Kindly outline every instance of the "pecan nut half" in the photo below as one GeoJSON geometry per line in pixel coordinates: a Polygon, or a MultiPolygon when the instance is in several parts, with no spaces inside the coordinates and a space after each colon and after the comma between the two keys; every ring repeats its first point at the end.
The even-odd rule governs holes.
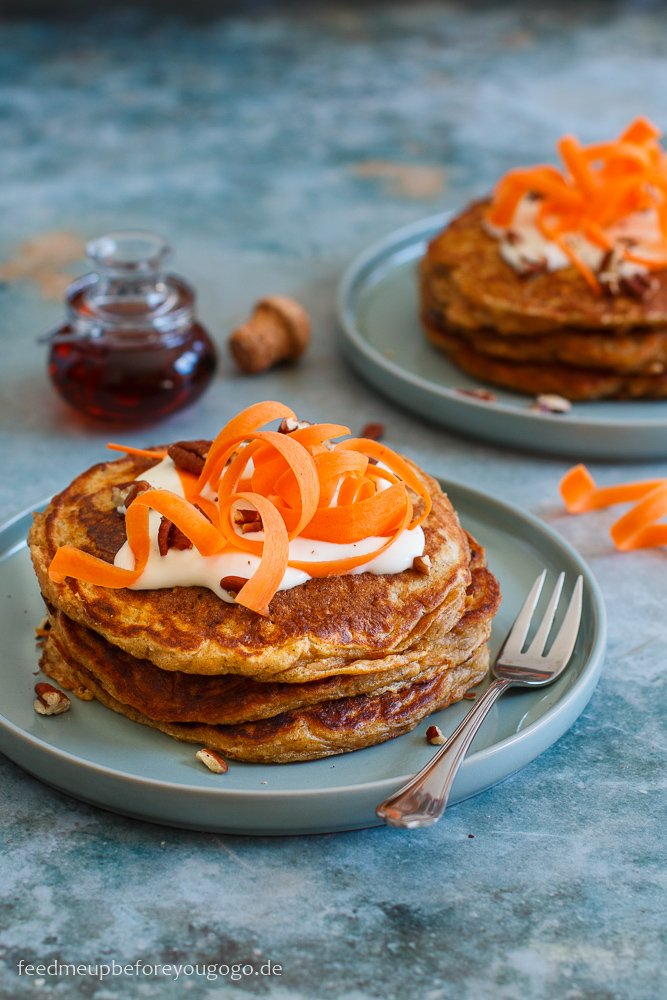
{"type": "Polygon", "coordinates": [[[172,521],[163,516],[161,520],[157,539],[159,552],[161,556],[165,556],[170,549],[187,550],[193,548],[193,543],[172,521]]]}
{"type": "Polygon", "coordinates": [[[210,448],[210,442],[205,440],[195,440],[177,442],[169,446],[167,450],[174,463],[178,468],[196,475],[201,475],[206,457],[210,448]]]}
{"type": "Polygon", "coordinates": [[[248,581],[244,578],[230,575],[220,579],[220,588],[226,591],[235,598],[237,594],[248,581]]]}

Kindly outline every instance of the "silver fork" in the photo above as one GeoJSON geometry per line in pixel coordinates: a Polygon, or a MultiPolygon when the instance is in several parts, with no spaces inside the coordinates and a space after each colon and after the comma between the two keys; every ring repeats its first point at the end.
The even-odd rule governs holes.
{"type": "Polygon", "coordinates": [[[495,678],[468,714],[429,763],[398,791],[377,806],[376,814],[391,826],[406,828],[428,827],[437,822],[444,813],[454,779],[472,741],[487,714],[500,695],[512,686],[538,687],[548,685],[557,679],[569,663],[577,637],[581,620],[583,579],[578,577],[560,628],[547,654],[545,648],[556,615],[565,576],[562,572],[557,581],[545,612],[530,646],[522,652],[546,576],[545,569],[536,580],[528,595],[499,652],[492,669],[495,678]]]}

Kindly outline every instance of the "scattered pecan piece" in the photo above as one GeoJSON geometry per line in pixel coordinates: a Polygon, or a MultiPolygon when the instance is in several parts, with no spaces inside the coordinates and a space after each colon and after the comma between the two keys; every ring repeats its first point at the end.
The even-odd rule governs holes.
{"type": "Polygon", "coordinates": [[[619,283],[621,292],[630,297],[642,301],[648,298],[653,294],[657,287],[657,282],[653,277],[647,274],[639,273],[628,276],[621,276],[619,283]]]}
{"type": "Polygon", "coordinates": [[[413,561],[412,568],[417,572],[423,575],[429,575],[431,566],[431,560],[429,555],[416,556],[413,561]]]}
{"type": "Polygon", "coordinates": [[[116,508],[117,512],[124,515],[127,511],[127,509],[140,493],[152,488],[150,484],[143,480],[139,480],[117,485],[112,487],[112,500],[116,508]]]}
{"type": "Polygon", "coordinates": [[[210,448],[210,442],[205,440],[196,440],[176,442],[168,447],[168,454],[172,459],[178,468],[196,475],[200,475],[203,469],[206,456],[210,448]]]}
{"type": "Polygon", "coordinates": [[[196,752],[195,756],[199,760],[211,771],[215,773],[226,773],[228,770],[228,765],[225,759],[215,750],[208,748],[203,748],[196,752]]]}
{"type": "Polygon", "coordinates": [[[537,259],[532,259],[520,254],[518,262],[518,276],[524,278],[546,273],[548,269],[548,262],[545,256],[537,259]]]}
{"type": "Polygon", "coordinates": [[[161,520],[157,539],[159,552],[161,556],[165,556],[170,549],[187,550],[193,547],[191,540],[169,519],[163,516],[161,520]]]}
{"type": "Polygon", "coordinates": [[[286,434],[290,434],[299,429],[311,426],[311,422],[307,421],[302,421],[291,418],[284,418],[281,422],[278,428],[278,433],[286,434]]]}
{"type": "Polygon", "coordinates": [[[35,629],[35,635],[37,643],[42,643],[46,638],[51,630],[51,624],[48,618],[45,617],[35,629]]]}
{"type": "Polygon", "coordinates": [[[253,509],[237,509],[234,514],[234,524],[241,529],[242,534],[259,532],[263,530],[263,523],[260,515],[258,511],[253,509]]]}
{"type": "Polygon", "coordinates": [[[220,588],[226,591],[235,598],[237,594],[248,581],[244,578],[232,575],[221,578],[220,583],[220,588]]]}
{"type": "Polygon", "coordinates": [[[466,700],[476,700],[477,694],[476,696],[476,692],[469,690],[464,693],[463,698],[466,700]]]}
{"type": "Polygon", "coordinates": [[[433,745],[442,745],[446,742],[446,738],[440,729],[437,725],[430,725],[426,732],[426,738],[429,743],[433,745]]]}
{"type": "Polygon", "coordinates": [[[555,394],[542,394],[537,397],[535,403],[531,406],[532,411],[550,413],[556,415],[562,415],[568,413],[572,409],[572,405],[570,401],[563,397],[555,394]]]}
{"type": "Polygon", "coordinates": [[[39,682],[34,687],[34,691],[37,696],[33,703],[34,710],[41,715],[48,716],[61,714],[69,710],[71,703],[69,697],[63,692],[46,682],[39,682]]]}
{"type": "Polygon", "coordinates": [[[622,273],[621,266],[623,259],[623,253],[617,246],[606,252],[601,261],[598,269],[597,276],[603,293],[609,297],[623,295],[642,301],[651,296],[657,287],[656,279],[648,273],[638,272],[627,274],[622,273]]]}
{"type": "Polygon", "coordinates": [[[496,394],[488,390],[481,388],[457,388],[457,392],[464,395],[487,402],[492,402],[496,400],[496,394]]]}
{"type": "Polygon", "coordinates": [[[234,515],[234,523],[240,525],[261,521],[261,516],[256,509],[246,509],[240,508],[235,510],[234,515]]]}
{"type": "Polygon", "coordinates": [[[360,437],[369,439],[375,441],[381,441],[385,434],[385,426],[379,422],[369,422],[360,430],[360,437]]]}

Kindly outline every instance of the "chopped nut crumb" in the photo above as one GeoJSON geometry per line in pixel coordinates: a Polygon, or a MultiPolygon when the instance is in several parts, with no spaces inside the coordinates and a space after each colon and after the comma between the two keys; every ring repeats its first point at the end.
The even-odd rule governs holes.
{"type": "Polygon", "coordinates": [[[297,430],[302,429],[311,425],[310,421],[303,421],[291,418],[284,418],[281,422],[278,428],[278,432],[284,434],[290,434],[297,430]]]}
{"type": "Polygon", "coordinates": [[[417,572],[423,575],[429,575],[431,566],[431,560],[429,555],[416,556],[413,561],[412,568],[417,572]]]}
{"type": "Polygon", "coordinates": [[[125,516],[127,509],[136,498],[138,494],[152,488],[150,484],[143,480],[139,480],[117,485],[112,487],[112,501],[118,513],[125,516]]]}
{"type": "Polygon", "coordinates": [[[37,643],[42,643],[48,636],[51,630],[51,624],[48,618],[46,616],[35,629],[35,635],[37,643]]]}
{"type": "Polygon", "coordinates": [[[37,696],[33,703],[34,710],[41,715],[48,716],[61,714],[69,710],[71,703],[69,697],[63,692],[46,682],[39,682],[34,687],[34,691],[37,696]]]}
{"type": "Polygon", "coordinates": [[[228,765],[225,759],[215,750],[208,748],[203,748],[196,752],[196,758],[202,762],[210,771],[220,774],[228,772],[228,765]]]}
{"type": "Polygon", "coordinates": [[[220,583],[220,588],[226,591],[235,598],[237,594],[248,581],[244,578],[232,575],[221,578],[220,583]]]}
{"type": "Polygon", "coordinates": [[[385,426],[379,422],[369,422],[361,430],[360,437],[376,441],[381,441],[385,434],[385,426]]]}
{"type": "Polygon", "coordinates": [[[556,415],[562,415],[568,413],[572,408],[571,402],[563,397],[555,394],[543,394],[538,396],[531,409],[536,412],[550,413],[556,415]]]}
{"type": "Polygon", "coordinates": [[[426,738],[429,743],[433,745],[442,745],[446,742],[446,738],[440,729],[437,725],[430,725],[426,732],[426,738]]]}
{"type": "Polygon", "coordinates": [[[480,388],[458,388],[456,391],[461,394],[464,395],[487,402],[492,402],[497,399],[496,394],[488,390],[480,388]]]}

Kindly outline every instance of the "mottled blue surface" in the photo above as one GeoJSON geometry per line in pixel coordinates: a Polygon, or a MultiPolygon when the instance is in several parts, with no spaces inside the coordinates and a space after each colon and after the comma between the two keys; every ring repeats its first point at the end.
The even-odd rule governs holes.
{"type": "MultiPolygon", "coordinates": [[[[506,783],[455,807],[433,830],[416,833],[383,830],[313,838],[247,839],[182,832],[127,820],[78,803],[40,784],[5,759],[0,765],[3,836],[0,994],[3,998],[48,997],[240,998],[249,994],[294,1000],[418,997],[422,1000],[654,1000],[665,995],[665,605],[667,567],[663,551],[617,556],[608,539],[609,513],[567,519],[557,501],[557,483],[568,464],[467,441],[395,410],[350,372],[339,357],[333,299],[339,271],[351,255],[397,226],[483,193],[504,168],[552,156],[554,138],[568,129],[589,140],[608,137],[641,112],[665,126],[667,18],[662,5],[641,3],[479,4],[254,5],[191,20],[152,9],[101,13],[86,20],[0,19],[0,260],[12,260],[21,241],[62,229],[86,238],[125,225],[155,228],[174,242],[177,267],[197,284],[203,317],[220,343],[257,297],[273,290],[295,294],[314,314],[315,343],[303,363],[252,380],[235,375],[227,361],[202,403],[153,431],[124,435],[136,441],[205,436],[250,399],[284,398],[306,417],[386,422],[389,443],[433,471],[487,490],[545,517],[592,563],[607,600],[610,623],[608,659],[600,685],[583,716],[558,744],[506,783]],[[18,979],[18,960],[48,962],[55,958],[72,962],[280,963],[283,976],[236,981],[152,978],[18,979]],[[417,190],[390,164],[424,167],[433,184],[417,190]]],[[[2,359],[0,522],[63,485],[82,467],[99,459],[108,433],[77,421],[50,392],[35,335],[60,318],[61,308],[29,280],[0,287],[2,359]]],[[[616,466],[593,466],[601,482],[666,474],[666,465],[616,466]]]]}

